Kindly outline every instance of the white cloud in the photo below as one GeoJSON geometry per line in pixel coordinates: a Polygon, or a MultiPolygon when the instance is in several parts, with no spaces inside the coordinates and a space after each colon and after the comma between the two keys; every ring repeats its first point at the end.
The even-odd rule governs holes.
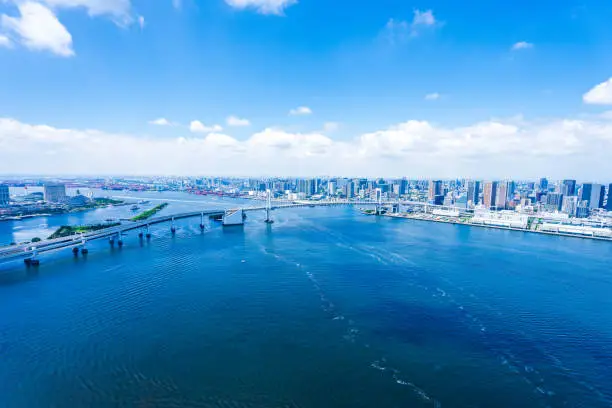
{"type": "Polygon", "coordinates": [[[308,115],[312,114],[312,110],[309,107],[305,106],[300,106],[300,107],[293,109],[292,108],[289,112],[290,115],[296,115],[294,116],[301,115],[308,115]]]}
{"type": "Polygon", "coordinates": [[[138,22],[141,29],[142,30],[144,29],[145,25],[145,20],[144,16],[139,16],[138,18],[138,22]]]}
{"type": "Polygon", "coordinates": [[[208,126],[204,125],[201,121],[195,120],[190,123],[190,131],[194,133],[202,133],[221,132],[223,129],[220,125],[216,124],[212,126],[208,126]]]}
{"type": "Polygon", "coordinates": [[[172,0],[172,4],[175,9],[181,9],[182,7],[182,0],[172,0]]]}
{"type": "Polygon", "coordinates": [[[249,9],[253,9],[261,14],[266,14],[283,15],[285,9],[294,4],[298,4],[298,0],[225,0],[226,3],[233,8],[240,10],[249,9]]]}
{"type": "Polygon", "coordinates": [[[340,124],[337,122],[325,122],[323,126],[323,131],[326,132],[332,132],[336,131],[340,128],[340,124]]]}
{"type": "Polygon", "coordinates": [[[0,35],[0,47],[12,48],[12,43],[9,38],[3,35],[0,35]]]}
{"type": "Polygon", "coordinates": [[[5,15],[1,15],[1,24],[4,29],[10,31],[17,37],[19,42],[31,50],[43,50],[50,51],[58,55],[65,57],[69,57],[74,55],[72,44],[72,36],[57,18],[51,10],[41,4],[28,1],[17,5],[21,16],[19,17],[13,17],[5,15]]]}
{"type": "Polygon", "coordinates": [[[414,15],[412,23],[413,28],[420,26],[432,26],[436,24],[436,20],[433,14],[432,10],[421,11],[419,10],[414,10],[414,15]]]}
{"type": "Polygon", "coordinates": [[[425,95],[424,99],[429,101],[433,101],[438,100],[441,96],[439,93],[435,92],[434,93],[430,93],[425,95]]]}
{"type": "Polygon", "coordinates": [[[153,125],[162,126],[172,126],[175,124],[164,118],[159,118],[149,122],[149,124],[153,125]]]}
{"type": "Polygon", "coordinates": [[[527,42],[523,41],[522,41],[515,43],[510,49],[514,51],[526,49],[530,49],[534,47],[534,44],[532,43],[527,42]]]}
{"type": "Polygon", "coordinates": [[[411,22],[403,20],[396,20],[392,18],[388,20],[383,31],[383,36],[392,44],[404,42],[405,41],[412,37],[417,37],[424,29],[430,29],[442,26],[444,24],[437,20],[434,15],[432,10],[421,11],[417,9],[413,13],[413,18],[411,22]]]}
{"type": "Polygon", "coordinates": [[[242,118],[236,117],[238,116],[231,115],[226,118],[226,122],[228,126],[240,127],[249,126],[250,126],[250,122],[248,119],[242,118]]]}
{"type": "Polygon", "coordinates": [[[612,76],[611,78],[597,85],[591,89],[583,95],[583,101],[588,104],[612,105],[612,76]]]}
{"type": "Polygon", "coordinates": [[[255,175],[310,175],[325,174],[377,176],[450,177],[457,176],[491,178],[498,177],[535,178],[544,174],[556,178],[569,177],[595,181],[612,172],[612,161],[608,159],[612,146],[612,119],[602,115],[593,115],[580,119],[553,119],[528,121],[519,117],[502,120],[489,120],[462,127],[442,127],[426,121],[411,120],[361,135],[349,140],[336,140],[319,133],[296,133],[270,127],[254,134],[243,141],[209,128],[206,137],[155,138],[107,133],[93,130],[61,129],[43,125],[31,125],[12,119],[0,119],[0,162],[13,173],[64,174],[186,174],[255,175]],[[37,160],[31,160],[32,152],[38,152],[37,160]]]}
{"type": "Polygon", "coordinates": [[[134,20],[131,11],[131,0],[41,0],[46,4],[54,8],[83,8],[87,10],[88,15],[93,16],[91,17],[106,15],[111,17],[118,25],[130,25],[134,20]]]}

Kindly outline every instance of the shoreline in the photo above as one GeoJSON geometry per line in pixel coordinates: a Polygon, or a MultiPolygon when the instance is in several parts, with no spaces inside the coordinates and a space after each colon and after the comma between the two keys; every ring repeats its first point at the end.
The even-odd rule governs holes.
{"type": "MultiPolygon", "coordinates": [[[[555,236],[576,238],[596,240],[599,241],[612,242],[612,238],[573,234],[545,231],[533,230],[509,227],[481,224],[448,220],[438,220],[398,214],[382,214],[382,216],[399,219],[418,220],[416,221],[433,222],[447,224],[458,225],[470,227],[476,227],[512,231],[548,235],[555,236]]],[[[368,215],[375,215],[373,214],[365,214],[368,215]]]]}

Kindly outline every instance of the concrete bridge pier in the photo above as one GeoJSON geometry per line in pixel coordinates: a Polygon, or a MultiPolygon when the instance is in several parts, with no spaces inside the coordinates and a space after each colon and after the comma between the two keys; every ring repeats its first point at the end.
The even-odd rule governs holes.
{"type": "Polygon", "coordinates": [[[171,224],[171,231],[173,235],[176,233],[176,229],[174,217],[172,217],[171,224]]]}
{"type": "Polygon", "coordinates": [[[122,234],[122,232],[119,232],[117,235],[117,242],[119,248],[120,246],[120,249],[123,245],[122,234]]]}
{"type": "Polygon", "coordinates": [[[205,229],[204,218],[204,214],[202,211],[201,216],[200,229],[203,231],[205,229]]]}
{"type": "Polygon", "coordinates": [[[88,250],[87,246],[87,242],[84,238],[81,243],[80,250],[82,255],[87,255],[89,251],[88,250]]]}
{"type": "Polygon", "coordinates": [[[271,191],[272,190],[268,189],[266,191],[267,197],[265,211],[266,211],[266,215],[265,222],[269,224],[273,223],[274,222],[271,217],[272,203],[271,199],[272,195],[271,191]]]}
{"type": "Polygon", "coordinates": [[[147,239],[150,239],[151,238],[151,234],[149,228],[149,224],[147,224],[145,228],[145,235],[147,239]]]}
{"type": "Polygon", "coordinates": [[[24,258],[24,263],[28,266],[36,266],[40,265],[40,262],[38,258],[37,257],[38,253],[37,255],[36,247],[32,247],[32,253],[30,257],[25,259],[24,258]]]}

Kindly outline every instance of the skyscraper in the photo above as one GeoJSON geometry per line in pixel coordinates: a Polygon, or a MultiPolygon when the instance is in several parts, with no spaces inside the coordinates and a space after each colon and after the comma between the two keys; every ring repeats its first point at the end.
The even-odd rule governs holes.
{"type": "Polygon", "coordinates": [[[581,201],[586,201],[589,209],[602,208],[603,206],[603,196],[605,193],[605,186],[599,184],[589,183],[585,183],[582,187],[582,192],[580,198],[581,201]]]}
{"type": "Polygon", "coordinates": [[[561,210],[563,202],[563,195],[564,194],[551,192],[546,195],[546,206],[548,210],[552,211],[556,211],[561,210]]]}
{"type": "Polygon", "coordinates": [[[508,186],[507,182],[503,181],[498,184],[497,188],[497,192],[496,196],[495,205],[498,209],[504,209],[506,208],[507,196],[507,192],[508,186]]]}
{"type": "Polygon", "coordinates": [[[399,195],[403,196],[403,195],[407,194],[407,191],[408,181],[404,178],[399,181],[399,195]]]}
{"type": "Polygon", "coordinates": [[[473,206],[478,205],[479,203],[480,185],[480,181],[470,180],[471,181],[468,181],[467,193],[467,197],[468,203],[470,200],[473,206]]]}
{"type": "Polygon", "coordinates": [[[442,181],[440,180],[433,180],[429,182],[429,188],[428,197],[429,201],[434,201],[436,197],[436,196],[441,195],[443,194],[442,187],[442,181]]]}
{"type": "Polygon", "coordinates": [[[545,178],[541,178],[540,181],[539,186],[541,191],[546,191],[548,188],[548,180],[545,178]]]}
{"type": "Polygon", "coordinates": [[[483,203],[486,208],[490,209],[495,206],[497,201],[496,198],[498,186],[498,182],[494,181],[489,181],[484,183],[483,192],[483,203]]]}
{"type": "Polygon", "coordinates": [[[561,191],[564,196],[572,196],[576,195],[576,180],[572,180],[566,179],[568,180],[563,180],[562,191],[561,191]]]}
{"type": "Polygon", "coordinates": [[[562,202],[562,212],[563,212],[571,216],[576,216],[576,213],[578,205],[578,197],[576,196],[564,196],[562,202]]]}
{"type": "Polygon", "coordinates": [[[0,205],[8,205],[9,203],[9,189],[8,185],[0,184],[0,205]]]}
{"type": "Polygon", "coordinates": [[[346,197],[347,198],[353,198],[355,194],[355,183],[351,180],[352,181],[348,181],[347,183],[344,187],[344,194],[346,197]]]}
{"type": "Polygon", "coordinates": [[[612,183],[611,183],[608,188],[607,202],[606,206],[606,210],[611,211],[612,211],[612,183]]]}

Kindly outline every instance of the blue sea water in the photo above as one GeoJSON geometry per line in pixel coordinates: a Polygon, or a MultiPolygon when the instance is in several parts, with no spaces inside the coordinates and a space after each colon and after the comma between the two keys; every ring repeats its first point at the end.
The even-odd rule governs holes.
{"type": "MultiPolygon", "coordinates": [[[[612,245],[602,242],[363,215],[349,208],[307,208],[274,212],[275,224],[263,224],[263,214],[250,213],[245,227],[224,228],[213,222],[201,233],[198,219],[181,221],[174,237],[166,224],[154,227],[152,240],[140,241],[134,233],[125,238],[125,247],[111,249],[106,241],[91,243],[89,256],[74,258],[69,250],[44,256],[40,267],[27,269],[18,262],[0,267],[0,407],[351,407],[612,407],[612,245]]],[[[1,244],[43,234],[66,222],[90,222],[130,210],[122,207],[94,212],[0,224],[1,244]]],[[[215,206],[237,206],[237,202],[207,199],[174,193],[147,196],[171,201],[164,213],[215,206]]]]}

